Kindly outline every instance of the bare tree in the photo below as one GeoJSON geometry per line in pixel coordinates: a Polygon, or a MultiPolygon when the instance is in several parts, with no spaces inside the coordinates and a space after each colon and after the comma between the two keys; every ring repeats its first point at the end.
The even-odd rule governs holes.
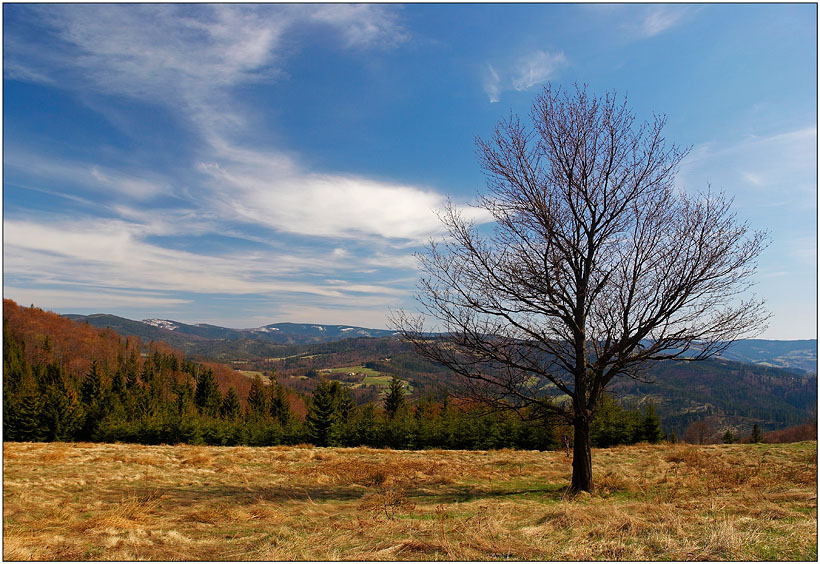
{"type": "Polygon", "coordinates": [[[716,418],[713,417],[695,421],[690,424],[685,431],[683,436],[683,440],[688,443],[702,445],[710,442],[714,442],[714,439],[717,434],[717,422],[716,418]]]}
{"type": "Polygon", "coordinates": [[[723,350],[732,341],[763,330],[768,317],[760,300],[741,298],[748,289],[766,236],[737,221],[725,196],[709,192],[692,196],[677,191],[672,182],[685,152],[666,144],[662,134],[665,117],[637,126],[632,112],[611,93],[602,98],[588,95],[585,86],[570,93],[547,86],[532,106],[530,130],[515,115],[499,123],[491,141],[477,139],[478,154],[488,181],[489,195],[480,197],[478,206],[489,212],[495,223],[492,232],[465,219],[452,204],[439,214],[450,235],[441,242],[433,242],[419,258],[423,273],[418,299],[428,315],[437,320],[438,338],[425,333],[424,316],[398,311],[391,322],[421,355],[443,364],[462,377],[463,392],[495,406],[555,414],[574,427],[572,491],[591,490],[592,480],[589,426],[602,393],[613,378],[624,375],[638,378],[647,362],[676,358],[705,359],[723,350]],[[551,401],[556,389],[570,398],[565,402],[551,401]]]}

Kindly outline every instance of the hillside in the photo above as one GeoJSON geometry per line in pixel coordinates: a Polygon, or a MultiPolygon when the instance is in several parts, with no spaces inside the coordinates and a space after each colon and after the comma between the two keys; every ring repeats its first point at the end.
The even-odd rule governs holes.
{"type": "MultiPolygon", "coordinates": [[[[60,367],[68,380],[77,390],[94,362],[101,370],[104,384],[110,385],[111,378],[123,364],[133,359],[133,369],[138,375],[144,371],[149,360],[154,360],[157,354],[179,367],[185,366],[189,355],[158,339],[170,332],[160,329],[143,331],[145,324],[107,315],[94,318],[106,322],[106,327],[101,329],[90,322],[72,320],[68,317],[34,308],[21,307],[11,300],[3,299],[4,336],[4,352],[13,344],[22,352],[21,362],[30,367],[43,367],[52,364],[60,367]],[[140,336],[134,336],[134,329],[138,330],[140,336]]],[[[224,364],[204,358],[195,364],[203,370],[209,370],[223,395],[232,387],[236,392],[241,405],[245,405],[252,383],[251,376],[224,364]]],[[[295,414],[303,416],[306,411],[305,403],[297,394],[289,393],[291,408],[295,414]]],[[[180,369],[167,375],[174,382],[187,379],[180,369]]],[[[9,380],[7,372],[4,383],[9,380]]]]}
{"type": "MultiPolygon", "coordinates": [[[[233,384],[244,400],[250,385],[249,376],[275,371],[279,383],[292,390],[309,396],[322,376],[343,381],[357,403],[379,402],[391,378],[396,375],[412,393],[411,402],[423,398],[442,398],[453,385],[452,376],[448,371],[417,356],[407,344],[392,336],[339,338],[356,333],[351,326],[316,326],[304,324],[272,324],[256,330],[235,330],[207,325],[188,325],[157,319],[140,322],[104,315],[76,317],[79,323],[54,327],[59,335],[76,330],[76,340],[57,348],[71,350],[79,371],[87,370],[88,359],[100,354],[78,343],[97,334],[116,340],[115,330],[153,340],[166,339],[200,362],[215,362],[223,390],[233,384]],[[223,363],[241,371],[245,374],[224,368],[223,363]]],[[[743,355],[762,364],[739,363],[720,358],[699,362],[682,361],[660,363],[649,368],[645,376],[652,384],[624,378],[612,382],[611,392],[625,406],[639,406],[651,399],[666,431],[682,437],[688,426],[695,421],[709,420],[716,432],[732,428],[739,436],[747,436],[755,423],[765,432],[803,423],[817,416],[817,373],[768,366],[778,359],[783,364],[809,358],[817,352],[811,348],[816,341],[786,342],[756,341],[737,343],[728,355],[743,355]]],[[[41,318],[55,322],[59,316],[31,310],[30,341],[43,340],[42,330],[36,329],[41,318]]],[[[114,349],[109,346],[107,352],[109,363],[114,349]]],[[[304,415],[304,404],[294,400],[304,415]]],[[[29,351],[40,350],[36,344],[29,351]]]]}

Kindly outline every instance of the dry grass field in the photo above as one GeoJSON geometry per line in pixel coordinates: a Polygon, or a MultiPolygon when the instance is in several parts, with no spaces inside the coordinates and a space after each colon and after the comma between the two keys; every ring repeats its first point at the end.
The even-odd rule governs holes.
{"type": "Polygon", "coordinates": [[[564,497],[571,466],[564,452],[391,451],[360,448],[349,449],[150,446],[115,444],[4,444],[3,558],[7,560],[617,560],[817,560],[817,442],[778,445],[641,445],[592,451],[597,491],[571,499],[564,497]]]}

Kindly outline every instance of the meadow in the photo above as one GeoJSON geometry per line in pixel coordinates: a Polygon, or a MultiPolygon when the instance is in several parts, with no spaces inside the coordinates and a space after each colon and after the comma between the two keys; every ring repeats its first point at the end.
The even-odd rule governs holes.
{"type": "Polygon", "coordinates": [[[364,448],[156,446],[78,443],[4,443],[3,559],[7,560],[731,560],[817,560],[817,442],[792,444],[676,445],[637,445],[593,450],[594,493],[567,497],[571,459],[562,451],[396,451],[364,448]]]}

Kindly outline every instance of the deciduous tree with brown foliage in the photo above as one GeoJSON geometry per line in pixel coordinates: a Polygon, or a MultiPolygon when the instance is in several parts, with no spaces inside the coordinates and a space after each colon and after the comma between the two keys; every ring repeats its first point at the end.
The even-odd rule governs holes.
{"type": "Polygon", "coordinates": [[[640,377],[641,368],[651,361],[680,358],[705,359],[723,350],[730,342],[763,331],[767,317],[762,301],[746,295],[767,237],[735,218],[728,197],[710,190],[693,195],[677,189],[673,179],[686,152],[665,142],[663,116],[638,126],[625,101],[619,102],[616,95],[591,96],[585,87],[567,91],[547,86],[533,104],[530,128],[514,115],[498,124],[493,138],[476,142],[490,192],[477,202],[495,222],[492,232],[477,226],[450,204],[439,215],[450,236],[431,244],[419,260],[423,271],[418,298],[428,316],[437,320],[438,339],[425,332],[424,317],[398,311],[392,323],[421,355],[445,365],[463,378],[463,392],[496,406],[553,414],[574,427],[572,491],[591,490],[592,476],[589,427],[603,392],[614,377],[640,377]],[[571,399],[565,403],[550,402],[549,383],[571,399]]]}

